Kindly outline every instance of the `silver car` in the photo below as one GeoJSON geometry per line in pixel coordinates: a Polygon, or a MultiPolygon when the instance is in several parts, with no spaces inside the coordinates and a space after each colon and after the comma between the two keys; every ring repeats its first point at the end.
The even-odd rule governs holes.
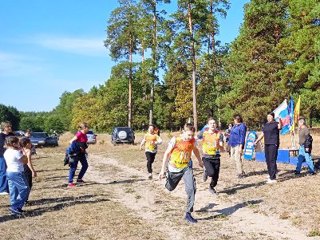
{"type": "Polygon", "coordinates": [[[96,142],[96,136],[98,135],[94,134],[95,133],[91,130],[89,131],[88,131],[87,135],[86,133],[88,141],[86,142],[89,144],[95,144],[96,142]]]}

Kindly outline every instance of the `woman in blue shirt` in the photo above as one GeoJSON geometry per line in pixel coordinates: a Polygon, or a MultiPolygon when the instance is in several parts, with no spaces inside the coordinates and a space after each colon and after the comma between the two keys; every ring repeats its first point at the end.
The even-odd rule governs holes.
{"type": "Polygon", "coordinates": [[[234,125],[231,130],[229,139],[228,144],[230,147],[231,158],[235,161],[236,165],[236,169],[238,178],[242,178],[246,175],[243,169],[242,154],[245,142],[246,133],[247,129],[246,125],[243,122],[241,115],[237,114],[235,115],[234,116],[234,125]]]}

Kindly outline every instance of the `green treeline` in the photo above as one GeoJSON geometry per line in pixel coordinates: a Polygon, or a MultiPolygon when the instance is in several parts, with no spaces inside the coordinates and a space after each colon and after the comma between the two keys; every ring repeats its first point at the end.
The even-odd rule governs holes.
{"type": "Polygon", "coordinates": [[[226,17],[231,3],[227,0],[119,0],[119,7],[114,9],[106,25],[106,36],[105,45],[115,63],[109,79],[102,85],[94,87],[87,93],[80,89],[72,93],[66,92],[61,96],[59,105],[50,113],[20,113],[19,117],[20,127],[51,129],[55,127],[62,131],[76,128],[79,122],[86,121],[98,132],[109,131],[115,126],[131,126],[136,129],[142,129],[151,122],[163,129],[177,129],[190,117],[200,128],[208,117],[212,116],[224,125],[230,122],[234,113],[241,113],[246,123],[252,127],[258,126],[264,121],[267,112],[274,110],[284,99],[291,95],[296,98],[301,95],[301,112],[309,119],[318,119],[320,115],[320,6],[319,0],[251,0],[245,7],[245,13],[238,37],[231,44],[221,45],[218,36],[220,27],[218,22],[219,16],[226,17]],[[165,11],[175,9],[170,14],[165,11]]]}

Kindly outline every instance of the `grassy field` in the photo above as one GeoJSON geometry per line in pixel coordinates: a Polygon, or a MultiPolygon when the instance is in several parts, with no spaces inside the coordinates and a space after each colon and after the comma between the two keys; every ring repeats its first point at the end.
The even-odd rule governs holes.
{"type": "MultiPolygon", "coordinates": [[[[34,179],[34,185],[30,198],[30,204],[25,207],[26,212],[22,218],[11,217],[8,210],[9,196],[0,196],[0,239],[142,239],[301,239],[317,239],[320,234],[320,217],[319,208],[320,190],[317,186],[320,176],[309,176],[303,173],[300,177],[293,176],[294,165],[279,164],[279,182],[271,186],[265,184],[267,172],[264,163],[246,161],[244,167],[249,176],[239,181],[235,176],[235,166],[226,153],[222,154],[220,179],[217,188],[219,195],[213,198],[207,191],[208,183],[202,183],[202,170],[195,168],[198,189],[194,215],[199,219],[199,224],[191,226],[183,221],[185,198],[183,183],[175,192],[169,193],[163,188],[163,182],[156,180],[147,180],[145,153],[139,150],[139,145],[127,145],[111,146],[109,135],[102,134],[98,136],[98,143],[89,147],[89,170],[84,179],[86,183],[73,189],[67,189],[68,167],[63,166],[64,151],[72,134],[66,134],[60,137],[60,147],[38,149],[38,154],[33,160],[39,176],[34,179]]],[[[160,169],[162,155],[171,134],[162,133],[164,144],[160,146],[154,167],[155,178],[160,169]]],[[[281,139],[281,148],[290,147],[290,138],[286,136],[281,139]]],[[[320,146],[320,136],[314,136],[314,146],[320,146]]],[[[137,134],[137,143],[141,140],[143,134],[137,134]]],[[[314,147],[314,153],[320,155],[319,149],[314,147]]]]}

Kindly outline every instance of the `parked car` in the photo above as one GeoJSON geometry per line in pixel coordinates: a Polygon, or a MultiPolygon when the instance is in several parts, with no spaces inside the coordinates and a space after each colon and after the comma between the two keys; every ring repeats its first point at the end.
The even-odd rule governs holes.
{"type": "Polygon", "coordinates": [[[55,136],[50,136],[45,132],[32,132],[30,138],[32,145],[33,145],[37,147],[46,146],[58,146],[58,138],[55,136]]]}
{"type": "Polygon", "coordinates": [[[113,130],[111,138],[111,142],[115,145],[118,143],[125,143],[134,144],[135,136],[134,131],[129,127],[115,127],[113,130]]]}
{"type": "Polygon", "coordinates": [[[24,131],[18,130],[19,131],[14,131],[14,135],[20,138],[25,136],[25,135],[24,131]]]}
{"type": "Polygon", "coordinates": [[[94,133],[92,130],[89,130],[87,134],[86,134],[88,139],[87,143],[90,144],[95,144],[97,139],[96,138],[97,135],[95,134],[94,133]]]}

